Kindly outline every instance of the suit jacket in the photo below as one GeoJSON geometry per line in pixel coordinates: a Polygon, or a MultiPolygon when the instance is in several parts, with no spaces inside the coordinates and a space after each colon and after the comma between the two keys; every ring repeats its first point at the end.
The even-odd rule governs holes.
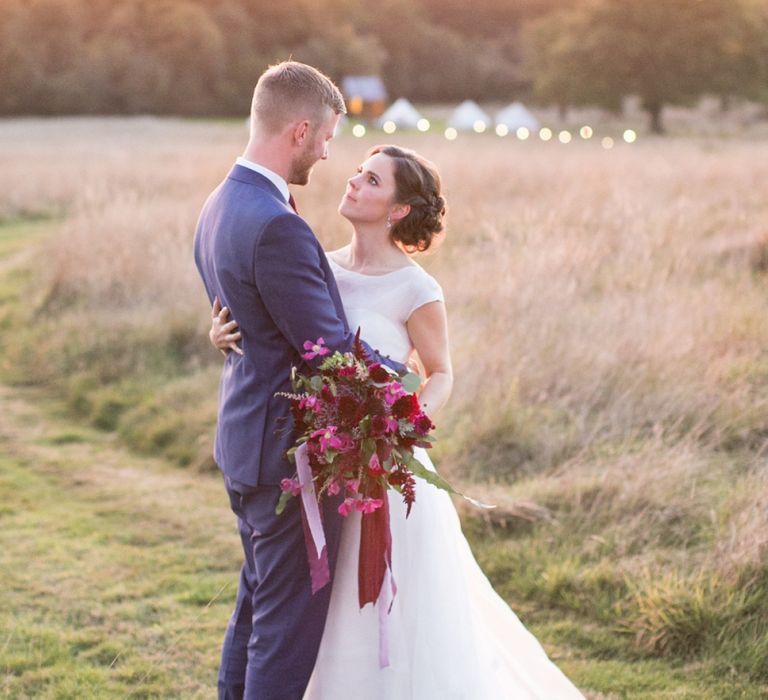
{"type": "MultiPolygon", "coordinates": [[[[304,341],[323,338],[330,350],[349,351],[355,337],[348,327],[337,285],[322,247],[305,221],[286,203],[273,183],[251,169],[236,164],[223,182],[210,195],[201,212],[195,236],[195,260],[211,302],[216,295],[239,323],[244,357],[230,352],[225,362],[220,383],[219,409],[214,459],[227,477],[248,485],[277,484],[294,471],[284,454],[295,442],[289,399],[274,394],[291,391],[290,372],[292,366],[308,368],[301,356],[304,341]]],[[[376,358],[399,370],[402,365],[383,358],[376,358]]]]}

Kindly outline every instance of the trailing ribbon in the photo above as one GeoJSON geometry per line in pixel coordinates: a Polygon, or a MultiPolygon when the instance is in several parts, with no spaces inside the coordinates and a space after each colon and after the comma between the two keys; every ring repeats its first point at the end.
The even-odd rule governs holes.
{"type": "Polygon", "coordinates": [[[383,505],[372,513],[362,514],[359,558],[358,581],[359,605],[361,609],[369,602],[378,606],[379,628],[379,657],[380,669],[389,666],[388,617],[397,589],[391,569],[392,541],[390,527],[388,499],[386,490],[379,482],[375,482],[364,496],[383,500],[383,505]]]}
{"type": "Polygon", "coordinates": [[[331,581],[327,555],[326,541],[307,452],[307,444],[303,443],[296,451],[295,455],[298,480],[301,487],[302,511],[302,521],[305,535],[312,590],[313,595],[331,581]]]}

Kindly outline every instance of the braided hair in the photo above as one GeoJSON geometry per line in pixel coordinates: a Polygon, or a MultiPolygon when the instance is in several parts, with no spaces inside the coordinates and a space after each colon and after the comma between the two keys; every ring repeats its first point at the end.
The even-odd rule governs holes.
{"type": "Polygon", "coordinates": [[[435,235],[443,231],[443,218],[446,212],[446,200],[441,194],[441,184],[439,175],[434,165],[411,150],[391,145],[382,145],[370,149],[367,158],[381,152],[394,160],[395,200],[398,204],[406,204],[410,206],[410,211],[404,218],[392,223],[390,235],[394,241],[400,243],[409,252],[423,252],[429,248],[435,235]]]}

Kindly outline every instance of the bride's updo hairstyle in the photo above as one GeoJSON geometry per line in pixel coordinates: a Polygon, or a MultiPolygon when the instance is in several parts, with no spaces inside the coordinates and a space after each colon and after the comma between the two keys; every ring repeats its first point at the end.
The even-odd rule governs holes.
{"type": "Polygon", "coordinates": [[[446,210],[446,200],[441,194],[441,186],[440,177],[434,164],[410,150],[391,145],[383,145],[372,148],[366,156],[370,157],[381,152],[394,160],[395,198],[396,203],[410,205],[410,211],[404,218],[392,223],[390,234],[394,241],[401,244],[408,252],[423,252],[429,248],[435,235],[443,231],[443,220],[446,210]]]}

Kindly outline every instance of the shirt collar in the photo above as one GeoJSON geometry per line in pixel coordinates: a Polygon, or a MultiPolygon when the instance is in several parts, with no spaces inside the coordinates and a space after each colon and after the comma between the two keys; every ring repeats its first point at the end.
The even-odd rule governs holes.
{"type": "Polygon", "coordinates": [[[290,193],[286,182],[282,177],[271,170],[261,165],[241,157],[236,158],[236,164],[254,171],[260,174],[272,182],[278,188],[287,204],[290,193]]]}

